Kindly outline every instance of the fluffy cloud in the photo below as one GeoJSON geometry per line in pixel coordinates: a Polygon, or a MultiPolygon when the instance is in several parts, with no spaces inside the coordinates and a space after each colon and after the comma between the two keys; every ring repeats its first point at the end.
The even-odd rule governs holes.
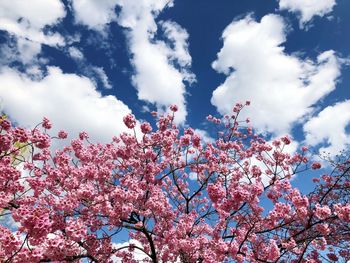
{"type": "Polygon", "coordinates": [[[62,45],[64,41],[61,35],[46,30],[44,33],[43,29],[47,26],[55,25],[59,20],[65,16],[65,11],[63,3],[59,0],[53,0],[49,1],[45,0],[33,0],[29,1],[13,0],[11,1],[0,1],[0,29],[7,31],[11,34],[21,38],[28,39],[32,41],[49,45],[62,45]]]}
{"type": "Polygon", "coordinates": [[[279,8],[281,9],[288,10],[292,12],[300,14],[300,26],[302,27],[308,22],[315,16],[321,16],[321,17],[331,12],[337,1],[333,0],[279,0],[279,8]]]}
{"type": "Polygon", "coordinates": [[[23,38],[18,38],[17,41],[17,45],[18,55],[21,59],[21,61],[25,64],[27,64],[33,61],[33,60],[41,51],[41,44],[36,42],[31,41],[23,38]]]}
{"type": "Polygon", "coordinates": [[[27,70],[29,65],[35,64],[35,63],[40,61],[42,59],[38,59],[38,55],[41,51],[41,43],[31,41],[31,40],[20,37],[18,38],[14,37],[14,38],[10,37],[8,41],[1,44],[0,53],[1,58],[0,63],[1,66],[10,64],[15,61],[21,62],[26,66],[25,70],[27,70]]]}
{"type": "Polygon", "coordinates": [[[73,0],[72,5],[74,12],[76,22],[87,26],[91,29],[98,30],[103,30],[106,24],[111,22],[116,19],[115,7],[118,0],[101,0],[97,1],[93,0],[73,0]]]}
{"type": "Polygon", "coordinates": [[[315,103],[335,89],[337,79],[340,74],[340,63],[332,50],[320,54],[315,62],[308,59],[304,60],[296,56],[287,54],[282,45],[286,39],[285,24],[282,18],[276,15],[267,15],[261,19],[260,23],[255,21],[252,17],[248,16],[238,21],[234,21],[223,31],[223,47],[217,55],[217,60],[213,62],[212,66],[218,72],[224,73],[228,78],[214,91],[211,101],[222,114],[230,113],[234,102],[252,100],[252,105],[243,111],[243,117],[251,117],[254,126],[261,131],[267,131],[277,135],[289,133],[292,124],[300,120],[312,111],[315,103]]]}
{"type": "Polygon", "coordinates": [[[24,126],[31,126],[38,123],[42,120],[43,115],[47,116],[53,123],[54,127],[52,132],[56,133],[60,129],[66,129],[72,137],[76,137],[81,130],[87,131],[93,141],[105,142],[110,141],[112,137],[125,130],[122,119],[127,114],[131,112],[127,106],[113,96],[102,96],[96,89],[90,79],[73,74],[65,74],[59,69],[55,67],[50,67],[46,76],[39,80],[33,80],[22,74],[12,69],[7,68],[3,68],[0,74],[0,104],[5,112],[14,120],[24,126]]]}
{"type": "Polygon", "coordinates": [[[191,83],[195,80],[195,76],[191,73],[189,69],[191,65],[191,57],[188,51],[188,32],[175,22],[167,21],[156,22],[156,18],[162,10],[173,5],[173,0],[107,0],[99,2],[88,0],[73,0],[73,7],[76,21],[100,32],[105,33],[105,25],[115,20],[123,27],[128,29],[127,34],[129,49],[132,55],[131,62],[135,70],[132,81],[138,92],[139,99],[157,106],[158,111],[164,111],[170,104],[176,104],[180,107],[175,120],[178,123],[184,123],[187,114],[185,97],[186,91],[186,83],[191,83]],[[157,33],[162,33],[162,40],[157,38],[157,33]],[[116,7],[120,8],[117,16],[115,11],[116,7]]]}
{"type": "Polygon", "coordinates": [[[160,112],[172,104],[178,104],[179,110],[174,120],[178,123],[184,123],[187,114],[185,97],[186,91],[185,82],[190,83],[194,81],[195,77],[189,70],[191,63],[191,57],[188,51],[188,33],[179,25],[174,22],[168,21],[161,21],[158,26],[155,20],[159,12],[168,6],[172,5],[172,1],[163,0],[161,1],[120,1],[122,10],[118,21],[122,26],[131,29],[127,32],[132,58],[132,63],[135,69],[135,73],[132,79],[133,83],[137,89],[139,99],[156,105],[160,112]],[[156,36],[157,30],[163,31],[163,36],[166,40],[158,40],[156,36]]]}
{"type": "Polygon", "coordinates": [[[346,132],[346,128],[350,126],[350,100],[347,100],[336,104],[332,106],[329,106],[324,109],[316,116],[310,119],[304,126],[304,131],[306,135],[306,143],[307,143],[313,146],[323,145],[326,144],[326,146],[320,148],[320,153],[326,152],[333,156],[337,154],[348,147],[350,143],[350,133],[346,132]]]}
{"type": "Polygon", "coordinates": [[[65,10],[64,6],[60,0],[47,1],[45,0],[39,0],[27,1],[15,0],[13,1],[0,1],[0,29],[8,32],[12,37],[8,39],[7,47],[3,44],[1,52],[6,54],[1,54],[6,64],[15,61],[23,62],[26,66],[40,62],[37,57],[41,50],[41,45],[44,44],[57,47],[64,45],[64,38],[58,33],[52,32],[48,27],[57,24],[65,15],[65,10]]]}

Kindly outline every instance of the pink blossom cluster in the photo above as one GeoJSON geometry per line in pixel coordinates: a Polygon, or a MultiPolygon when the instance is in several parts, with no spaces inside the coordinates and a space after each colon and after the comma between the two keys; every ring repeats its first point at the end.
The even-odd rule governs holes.
{"type": "MultiPolygon", "coordinates": [[[[218,127],[218,138],[212,142],[206,141],[191,128],[181,129],[174,124],[174,113],[179,109],[174,105],[170,107],[171,114],[153,114],[157,121],[154,130],[150,122],[142,122],[139,127],[143,135],[140,139],[134,134],[122,133],[107,144],[91,143],[87,132],[82,132],[67,145],[54,151],[51,146],[53,140],[66,139],[68,135],[63,129],[55,136],[49,136],[51,122],[45,117],[39,128],[29,129],[14,127],[8,119],[0,118],[0,217],[7,216],[15,223],[16,228],[0,224],[0,262],[112,262],[116,256],[124,262],[135,263],[135,252],[142,252],[146,257],[145,262],[322,262],[326,256],[330,261],[350,261],[349,245],[350,233],[350,184],[349,180],[350,166],[348,159],[331,164],[335,167],[331,174],[318,175],[319,162],[309,163],[309,150],[305,147],[293,154],[284,152],[284,146],[292,143],[291,137],[286,136],[269,143],[239,118],[241,110],[250,105],[250,101],[234,105],[232,114],[221,119],[208,115],[208,120],[218,127]],[[306,171],[317,176],[314,190],[306,194],[293,186],[292,177],[306,171]],[[125,232],[138,242],[121,247],[114,245],[125,232]]],[[[133,115],[129,114],[123,119],[127,128],[134,129],[137,123],[133,115]]]]}

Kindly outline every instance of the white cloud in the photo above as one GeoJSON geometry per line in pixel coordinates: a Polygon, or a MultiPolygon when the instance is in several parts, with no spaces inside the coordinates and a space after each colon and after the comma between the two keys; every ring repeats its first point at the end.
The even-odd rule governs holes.
{"type": "Polygon", "coordinates": [[[213,62],[212,66],[218,72],[224,73],[228,78],[214,91],[211,101],[221,114],[230,114],[233,104],[239,101],[244,102],[250,99],[253,104],[242,112],[242,118],[250,117],[254,126],[261,131],[271,132],[277,136],[289,133],[292,124],[299,121],[313,110],[312,106],[325,96],[335,89],[337,79],[340,74],[340,63],[333,51],[327,51],[319,55],[315,63],[309,59],[303,60],[296,56],[287,54],[282,45],[286,41],[285,23],[280,16],[270,14],[263,17],[260,23],[255,21],[252,17],[248,16],[238,21],[234,21],[223,31],[223,47],[217,55],[217,60],[213,62]]]}
{"type": "Polygon", "coordinates": [[[100,1],[92,0],[72,0],[72,4],[74,12],[76,22],[87,26],[91,29],[98,30],[103,30],[106,24],[111,22],[116,19],[116,14],[114,10],[118,0],[98,0],[100,1]]]}
{"type": "Polygon", "coordinates": [[[21,57],[22,62],[26,64],[31,62],[41,51],[41,44],[22,38],[18,38],[17,41],[17,47],[19,54],[20,59],[21,57]]]}
{"type": "Polygon", "coordinates": [[[103,68],[103,67],[92,66],[85,58],[83,53],[77,48],[72,46],[67,49],[68,53],[71,58],[75,59],[77,63],[81,68],[86,76],[88,76],[97,86],[97,81],[99,81],[102,83],[103,87],[107,89],[111,89],[113,87],[112,86],[109,81],[108,77],[103,68]]]}
{"type": "MultiPolygon", "coordinates": [[[[113,247],[114,249],[123,248],[124,250],[128,250],[128,248],[124,248],[122,247],[127,247],[131,244],[140,248],[143,249],[143,247],[141,243],[138,240],[132,239],[127,242],[121,243],[113,243],[113,247]]],[[[141,262],[146,259],[149,258],[147,254],[146,254],[142,251],[138,249],[134,249],[133,254],[133,259],[137,261],[135,262],[141,262]]],[[[112,257],[113,262],[118,263],[122,263],[122,261],[120,258],[113,256],[115,257],[112,257]]]]}
{"type": "Polygon", "coordinates": [[[117,22],[122,26],[130,29],[127,34],[132,55],[132,63],[135,69],[135,74],[132,79],[133,83],[137,89],[139,99],[156,105],[160,112],[172,104],[177,104],[179,108],[175,118],[176,123],[184,123],[187,114],[185,97],[186,91],[185,86],[185,82],[192,83],[195,79],[194,75],[189,72],[189,68],[191,64],[191,57],[188,51],[188,32],[175,22],[165,21],[160,22],[160,27],[159,29],[155,20],[159,13],[165,8],[172,5],[172,1],[165,0],[159,1],[129,1],[119,1],[119,5],[123,8],[117,22]],[[163,31],[166,40],[157,40],[156,35],[158,29],[163,31]]]}
{"type": "Polygon", "coordinates": [[[75,14],[75,18],[77,22],[104,33],[105,25],[115,20],[123,27],[129,29],[126,33],[128,39],[129,49],[132,55],[132,63],[135,69],[135,74],[132,78],[133,83],[137,90],[139,99],[156,105],[159,111],[164,111],[170,104],[177,104],[179,107],[179,111],[176,115],[175,121],[178,123],[184,123],[187,114],[185,97],[186,91],[184,82],[191,83],[195,81],[195,77],[189,70],[191,63],[191,57],[188,51],[188,33],[179,25],[174,22],[166,21],[159,22],[159,28],[155,19],[162,10],[173,5],[173,0],[107,0],[98,2],[90,0],[73,0],[73,7],[75,14]],[[161,31],[166,40],[158,40],[155,34],[161,31]],[[120,11],[117,16],[115,10],[116,6],[120,7],[120,11]]]}
{"type": "Polygon", "coordinates": [[[68,50],[69,55],[74,59],[79,60],[80,60],[84,59],[84,55],[83,54],[78,48],[74,47],[69,47],[68,50]]]}
{"type": "Polygon", "coordinates": [[[189,179],[193,181],[198,179],[198,174],[195,172],[190,172],[189,175],[189,179]]]}
{"type": "Polygon", "coordinates": [[[7,31],[11,34],[15,35],[20,38],[28,39],[34,42],[55,46],[64,44],[64,40],[62,36],[57,33],[55,33],[48,31],[44,32],[43,29],[47,26],[55,25],[59,20],[65,16],[65,11],[64,6],[60,0],[53,0],[49,1],[45,0],[33,0],[29,1],[13,0],[11,1],[0,1],[0,29],[7,31]]]}
{"type": "Polygon", "coordinates": [[[350,125],[350,100],[347,100],[336,104],[332,106],[329,106],[322,110],[317,116],[310,119],[304,126],[304,131],[306,135],[306,143],[313,146],[317,146],[321,144],[326,144],[326,146],[320,148],[320,153],[324,152],[329,153],[333,156],[337,154],[341,151],[346,149],[350,143],[350,133],[346,131],[346,127],[350,125]]]}
{"type": "Polygon", "coordinates": [[[72,137],[76,137],[80,131],[84,131],[88,132],[93,141],[106,142],[110,141],[112,137],[126,130],[122,120],[123,116],[131,112],[129,108],[114,96],[102,96],[96,89],[93,83],[88,78],[79,76],[74,74],[65,74],[58,68],[54,67],[50,67],[47,74],[43,79],[37,80],[33,80],[22,74],[12,69],[7,68],[3,68],[0,74],[0,103],[6,113],[20,124],[28,127],[41,122],[43,116],[47,116],[54,124],[52,136],[60,129],[65,129],[72,137]]]}
{"type": "Polygon", "coordinates": [[[308,22],[315,16],[319,16],[322,17],[327,14],[331,12],[337,1],[333,0],[279,0],[279,8],[282,10],[287,10],[294,13],[298,13],[300,15],[299,20],[300,18],[300,26],[302,27],[308,22]]]}
{"type": "Polygon", "coordinates": [[[15,231],[20,227],[20,224],[13,219],[12,214],[7,214],[8,212],[8,210],[2,210],[4,211],[0,211],[0,225],[5,227],[9,229],[14,232],[15,231]],[[5,214],[2,214],[3,213],[5,214]]]}
{"type": "Polygon", "coordinates": [[[214,143],[215,141],[215,139],[211,137],[207,131],[200,129],[196,129],[194,130],[195,134],[196,134],[200,136],[204,143],[214,143]]]}
{"type": "Polygon", "coordinates": [[[171,42],[174,46],[174,47],[169,53],[170,58],[178,62],[180,66],[184,67],[189,66],[191,66],[192,59],[189,53],[188,48],[188,43],[187,41],[189,36],[186,30],[183,28],[178,24],[172,21],[161,21],[160,24],[163,30],[165,35],[171,42]]]}
{"type": "Polygon", "coordinates": [[[154,31],[158,28],[154,19],[162,10],[168,7],[173,7],[173,0],[117,0],[118,4],[122,9],[118,17],[118,22],[124,27],[129,28],[133,28],[142,27],[147,28],[152,31],[154,31]]]}
{"type": "Polygon", "coordinates": [[[112,86],[109,81],[108,77],[105,72],[103,68],[101,67],[97,67],[95,66],[91,68],[95,71],[95,72],[102,83],[104,87],[104,88],[109,89],[113,88],[112,87],[112,86]]]}
{"type": "Polygon", "coordinates": [[[56,47],[64,45],[64,39],[59,33],[53,32],[47,26],[52,26],[59,22],[65,15],[65,10],[64,6],[60,0],[44,1],[46,0],[38,0],[28,1],[14,0],[12,1],[0,1],[0,30],[4,30],[13,36],[12,41],[16,43],[14,46],[13,43],[7,43],[9,47],[4,49],[8,49],[2,52],[7,53],[3,58],[5,57],[6,64],[15,61],[19,61],[26,65],[26,66],[40,62],[37,58],[41,51],[41,45],[44,44],[56,47]]]}

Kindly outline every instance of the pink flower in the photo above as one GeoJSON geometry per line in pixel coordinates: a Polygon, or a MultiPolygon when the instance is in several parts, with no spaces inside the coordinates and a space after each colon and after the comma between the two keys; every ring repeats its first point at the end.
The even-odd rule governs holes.
{"type": "Polygon", "coordinates": [[[190,135],[185,135],[181,137],[180,142],[181,146],[186,146],[190,144],[190,139],[191,139],[190,135]]]}
{"type": "Polygon", "coordinates": [[[10,135],[6,134],[2,135],[0,135],[0,152],[5,152],[9,151],[12,147],[12,137],[10,135]]]}
{"type": "Polygon", "coordinates": [[[275,240],[270,240],[269,248],[268,260],[274,261],[278,259],[280,256],[280,251],[277,245],[275,240]]]}
{"type": "Polygon", "coordinates": [[[58,132],[58,137],[61,139],[66,139],[68,135],[65,131],[62,130],[58,132]]]}
{"type": "Polygon", "coordinates": [[[342,220],[346,222],[350,222],[350,204],[345,205],[343,206],[339,204],[333,205],[338,217],[342,220]]]}
{"type": "Polygon", "coordinates": [[[41,149],[48,148],[50,146],[51,142],[51,141],[50,137],[46,134],[42,133],[38,130],[37,129],[33,131],[33,134],[31,139],[35,145],[37,147],[41,149]]]}
{"type": "Polygon", "coordinates": [[[281,140],[284,144],[289,145],[291,143],[291,139],[287,136],[285,136],[281,138],[281,140]]]}
{"type": "Polygon", "coordinates": [[[126,115],[123,119],[124,123],[129,129],[133,129],[136,125],[136,121],[134,115],[130,114],[126,115]]]}
{"type": "Polygon", "coordinates": [[[200,146],[201,138],[199,135],[195,134],[194,136],[193,134],[192,140],[193,146],[197,148],[200,146]]]}
{"type": "Polygon", "coordinates": [[[302,145],[301,150],[304,152],[308,151],[308,147],[304,146],[303,147],[302,145]]]}
{"type": "Polygon", "coordinates": [[[150,124],[151,123],[145,122],[141,124],[141,129],[142,133],[146,134],[152,131],[152,128],[150,124]]]}
{"type": "Polygon", "coordinates": [[[336,254],[332,253],[328,253],[327,256],[330,260],[337,262],[338,262],[338,258],[336,254]]]}
{"type": "Polygon", "coordinates": [[[44,117],[43,119],[42,126],[43,127],[46,129],[51,129],[52,127],[52,125],[48,118],[44,117]]]}
{"type": "Polygon", "coordinates": [[[170,110],[173,112],[177,112],[178,110],[178,106],[174,104],[175,105],[171,105],[170,108],[170,110]]]}
{"type": "Polygon", "coordinates": [[[321,164],[319,162],[315,162],[311,164],[313,165],[310,167],[314,170],[320,169],[321,168],[321,164]]]}
{"type": "Polygon", "coordinates": [[[328,225],[329,224],[317,224],[316,226],[316,230],[321,233],[321,234],[325,236],[329,234],[331,230],[330,229],[328,225]]]}
{"type": "Polygon", "coordinates": [[[87,133],[85,132],[80,132],[79,135],[79,139],[82,140],[90,138],[89,137],[87,133]]]}
{"type": "Polygon", "coordinates": [[[0,119],[0,127],[4,129],[5,131],[9,131],[11,127],[11,125],[10,121],[9,121],[6,119],[0,119]]]}
{"type": "Polygon", "coordinates": [[[315,209],[315,213],[316,217],[322,220],[326,219],[327,218],[331,215],[331,211],[329,207],[327,206],[321,206],[318,204],[316,204],[315,209]]]}
{"type": "Polygon", "coordinates": [[[207,188],[208,194],[211,200],[215,203],[221,201],[221,199],[225,196],[225,192],[223,188],[218,184],[220,183],[215,183],[217,184],[209,184],[207,188]]]}
{"type": "Polygon", "coordinates": [[[12,133],[14,137],[15,141],[18,141],[22,143],[27,142],[29,138],[29,136],[28,132],[24,129],[20,127],[16,127],[13,131],[12,133]]]}

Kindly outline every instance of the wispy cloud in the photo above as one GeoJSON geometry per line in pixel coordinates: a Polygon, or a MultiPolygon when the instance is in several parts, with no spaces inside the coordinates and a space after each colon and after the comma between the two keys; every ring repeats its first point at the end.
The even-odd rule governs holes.
{"type": "Polygon", "coordinates": [[[279,8],[282,10],[287,10],[294,13],[297,13],[299,17],[300,27],[303,28],[307,23],[311,21],[314,16],[318,16],[322,17],[332,12],[333,8],[336,4],[336,0],[279,0],[279,8]]]}
{"type": "Polygon", "coordinates": [[[132,55],[131,60],[135,70],[135,73],[132,78],[133,83],[137,90],[139,99],[156,105],[159,111],[164,111],[170,104],[177,104],[179,108],[175,121],[178,123],[184,123],[187,115],[186,102],[186,82],[191,83],[195,80],[195,76],[191,73],[189,69],[191,65],[191,57],[188,50],[188,34],[185,29],[176,23],[171,21],[162,21],[157,24],[156,19],[157,15],[164,9],[172,5],[172,1],[162,0],[163,1],[119,1],[122,8],[118,21],[122,26],[130,29],[127,33],[129,44],[129,48],[132,55]],[[163,33],[163,40],[157,39],[156,34],[160,32],[163,33]]]}

